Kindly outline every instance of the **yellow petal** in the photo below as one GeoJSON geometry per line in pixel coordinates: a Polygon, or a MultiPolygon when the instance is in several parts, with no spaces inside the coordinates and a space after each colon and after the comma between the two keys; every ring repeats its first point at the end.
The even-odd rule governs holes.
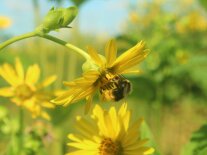
{"type": "Polygon", "coordinates": [[[0,88],[0,96],[7,97],[11,97],[15,94],[13,94],[13,90],[12,87],[6,87],[4,88],[0,88]]]}
{"type": "Polygon", "coordinates": [[[136,45],[130,49],[128,50],[118,57],[112,65],[111,68],[112,71],[117,74],[122,74],[120,73],[125,72],[125,70],[127,70],[133,67],[138,64],[148,55],[149,51],[145,49],[145,43],[142,41],[140,42],[136,45]]]}
{"type": "Polygon", "coordinates": [[[67,91],[66,91],[56,98],[52,100],[51,101],[51,102],[56,104],[59,105],[64,104],[66,101],[67,103],[67,101],[71,96],[72,95],[75,93],[76,93],[77,90],[71,89],[67,91]]]}
{"type": "MultiPolygon", "coordinates": [[[[117,132],[116,134],[116,129],[115,128],[117,127],[114,127],[113,120],[115,118],[111,118],[114,116],[110,117],[112,116],[107,112],[104,112],[104,117],[103,115],[104,121],[104,123],[107,128],[107,132],[103,134],[108,137],[109,137],[114,141],[116,140],[117,132]]],[[[113,113],[115,109],[113,106],[111,109],[110,107],[110,113],[113,113]]]]}
{"type": "Polygon", "coordinates": [[[71,87],[87,87],[91,85],[93,85],[91,84],[95,82],[95,80],[93,79],[87,80],[81,77],[82,78],[77,79],[73,81],[68,82],[64,82],[63,81],[64,85],[71,87]]]}
{"type": "Polygon", "coordinates": [[[26,75],[25,82],[29,84],[34,84],[38,81],[40,74],[40,69],[38,65],[36,64],[31,66],[30,66],[27,71],[26,75]]]}
{"type": "Polygon", "coordinates": [[[53,83],[57,78],[57,77],[58,76],[55,75],[51,76],[47,78],[40,84],[40,88],[46,87],[53,83]]]}
{"type": "Polygon", "coordinates": [[[109,114],[111,118],[113,128],[115,133],[114,134],[114,139],[117,139],[118,134],[119,136],[120,130],[120,121],[119,121],[116,109],[113,107],[111,107],[109,111],[109,114]]]}
{"type": "MultiPolygon", "coordinates": [[[[93,95],[95,90],[94,87],[87,87],[89,88],[82,87],[84,88],[75,89],[71,89],[68,91],[71,91],[70,96],[67,96],[67,99],[64,100],[65,102],[60,101],[60,104],[63,104],[63,106],[67,106],[68,105],[76,102],[80,100],[85,98],[90,95],[93,95]]],[[[57,99],[54,103],[58,104],[57,99]]]]}
{"type": "Polygon", "coordinates": [[[126,155],[148,155],[150,154],[145,154],[145,153],[149,152],[147,151],[152,149],[148,147],[143,147],[145,146],[135,149],[125,150],[124,150],[123,154],[126,155]]]}
{"type": "Polygon", "coordinates": [[[22,106],[24,103],[18,98],[15,97],[10,100],[18,106],[22,106]]]}
{"type": "Polygon", "coordinates": [[[127,110],[127,103],[125,101],[121,106],[119,110],[118,115],[120,115],[122,117],[126,114],[127,110]]]}
{"type": "Polygon", "coordinates": [[[15,62],[15,66],[17,74],[17,75],[21,80],[22,83],[24,80],[24,70],[21,62],[19,58],[16,58],[15,62]]]}
{"type": "Polygon", "coordinates": [[[65,154],[67,155],[98,155],[98,151],[96,154],[96,151],[80,150],[76,151],[70,153],[65,154]]]}
{"type": "MultiPolygon", "coordinates": [[[[80,92],[81,91],[78,91],[76,92],[70,96],[69,96],[67,101],[62,105],[64,106],[68,106],[70,104],[75,103],[75,101],[74,101],[80,92]]],[[[78,99],[82,99],[83,98],[77,98],[76,102],[77,101],[78,99]]]]}
{"type": "Polygon", "coordinates": [[[39,111],[40,109],[38,104],[38,107],[36,103],[36,99],[37,98],[33,97],[32,98],[25,100],[23,104],[22,105],[26,108],[32,111],[39,111]]]}
{"type": "Polygon", "coordinates": [[[88,87],[87,89],[87,87],[79,88],[73,88],[69,90],[62,94],[58,97],[53,100],[50,101],[54,103],[55,103],[55,104],[67,106],[69,104],[71,104],[78,101],[79,100],[87,97],[88,96],[93,94],[96,89],[94,89],[93,85],[92,87],[88,87]]]}
{"type": "Polygon", "coordinates": [[[144,152],[144,155],[146,155],[153,154],[155,150],[154,148],[149,148],[148,150],[144,152]]]}
{"type": "Polygon", "coordinates": [[[68,134],[68,138],[73,141],[77,142],[81,142],[81,138],[73,134],[68,134]]]}
{"type": "Polygon", "coordinates": [[[89,121],[86,119],[82,117],[78,116],[76,117],[76,121],[77,121],[75,126],[76,128],[77,129],[78,129],[80,135],[82,135],[86,138],[89,139],[93,139],[93,135],[94,136],[97,134],[98,130],[96,126],[95,122],[89,121]]]}
{"type": "Polygon", "coordinates": [[[96,81],[97,79],[100,75],[99,71],[93,71],[95,70],[91,71],[90,71],[83,73],[83,77],[88,80],[91,80],[96,81]]]}
{"type": "Polygon", "coordinates": [[[77,96],[76,94],[74,100],[72,100],[72,102],[76,102],[81,99],[86,98],[86,97],[94,94],[96,90],[96,87],[92,86],[89,86],[91,87],[79,89],[78,94],[77,92],[77,96]]]}
{"type": "Polygon", "coordinates": [[[13,67],[9,64],[3,64],[0,68],[0,74],[10,85],[15,86],[19,85],[21,82],[20,80],[19,82],[18,76],[17,78],[16,72],[15,72],[13,67]]]}
{"type": "Polygon", "coordinates": [[[126,70],[121,73],[123,74],[139,74],[140,72],[140,70],[126,70]]]}
{"type": "Polygon", "coordinates": [[[88,53],[91,57],[94,62],[99,66],[101,66],[103,63],[102,59],[101,59],[96,50],[92,47],[88,46],[87,49],[88,53]]]}
{"type": "Polygon", "coordinates": [[[89,110],[90,110],[93,98],[93,95],[89,95],[91,96],[87,96],[86,99],[85,112],[83,113],[88,114],[89,110]]]}
{"type": "Polygon", "coordinates": [[[121,64],[122,65],[117,66],[116,71],[116,73],[123,74],[121,73],[125,72],[125,70],[127,70],[133,67],[138,64],[144,59],[145,59],[148,54],[149,53],[145,51],[141,54],[143,55],[135,56],[134,58],[127,60],[121,64]]]}
{"type": "Polygon", "coordinates": [[[93,108],[93,113],[92,117],[97,120],[97,122],[100,132],[101,135],[104,135],[109,137],[108,132],[108,128],[105,123],[104,120],[104,112],[102,108],[98,105],[95,105],[94,110],[93,108]]]}
{"type": "Polygon", "coordinates": [[[97,71],[90,71],[83,73],[83,77],[81,77],[69,82],[64,82],[64,85],[71,87],[89,87],[93,85],[99,77],[99,74],[101,74],[97,71]]]}
{"type": "Polygon", "coordinates": [[[129,126],[129,124],[131,113],[128,109],[127,111],[127,103],[123,103],[119,110],[118,115],[121,127],[121,129],[123,133],[120,132],[119,138],[122,138],[124,132],[125,134],[127,130],[128,130],[129,126]]]}
{"type": "Polygon", "coordinates": [[[63,83],[64,85],[69,87],[73,87],[77,86],[75,82],[76,81],[63,81],[63,83]]]}
{"type": "Polygon", "coordinates": [[[52,103],[48,102],[44,102],[40,101],[42,102],[41,105],[42,107],[51,108],[55,108],[55,105],[52,103]]]}
{"type": "MultiPolygon", "coordinates": [[[[99,144],[93,142],[88,140],[85,140],[80,143],[72,142],[71,142],[66,145],[70,146],[75,147],[75,148],[80,149],[87,151],[96,151],[99,146],[99,144]]],[[[85,153],[83,154],[85,155],[85,153]]]]}
{"type": "Polygon", "coordinates": [[[129,123],[131,115],[131,112],[129,111],[127,111],[125,115],[122,117],[124,118],[122,118],[125,131],[127,131],[129,127],[129,123]]]}
{"type": "Polygon", "coordinates": [[[107,67],[110,67],[115,60],[116,58],[117,52],[117,48],[116,44],[114,40],[110,40],[106,45],[105,50],[105,54],[107,63],[107,67]]]}
{"type": "Polygon", "coordinates": [[[51,119],[48,113],[47,113],[43,111],[42,113],[41,111],[41,117],[49,121],[50,119],[51,121],[51,119]]]}
{"type": "Polygon", "coordinates": [[[134,58],[131,56],[136,56],[137,54],[142,53],[142,52],[145,48],[146,44],[145,46],[145,42],[141,41],[140,42],[136,44],[136,45],[129,49],[117,58],[115,62],[113,63],[116,63],[122,61],[124,60],[122,59],[128,59],[130,57],[134,58]]]}
{"type": "Polygon", "coordinates": [[[140,136],[139,133],[140,129],[139,131],[141,125],[143,121],[143,119],[140,119],[138,120],[134,123],[133,124],[128,130],[128,134],[124,136],[126,137],[124,138],[123,139],[123,144],[126,146],[133,144],[139,137],[140,136]]]}
{"type": "Polygon", "coordinates": [[[124,149],[129,151],[130,150],[134,150],[139,149],[139,148],[144,146],[149,140],[147,139],[142,139],[144,140],[138,139],[137,135],[133,135],[135,136],[133,137],[132,138],[129,142],[130,143],[122,143],[123,147],[127,149],[124,149]]]}

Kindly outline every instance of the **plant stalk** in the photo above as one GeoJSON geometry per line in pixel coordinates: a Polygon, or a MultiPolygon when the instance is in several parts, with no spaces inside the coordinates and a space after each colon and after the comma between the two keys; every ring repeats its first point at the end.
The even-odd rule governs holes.
{"type": "Polygon", "coordinates": [[[18,36],[14,37],[0,44],[0,50],[4,49],[5,47],[11,44],[20,40],[21,40],[32,37],[37,36],[37,33],[35,32],[31,32],[18,36]]]}

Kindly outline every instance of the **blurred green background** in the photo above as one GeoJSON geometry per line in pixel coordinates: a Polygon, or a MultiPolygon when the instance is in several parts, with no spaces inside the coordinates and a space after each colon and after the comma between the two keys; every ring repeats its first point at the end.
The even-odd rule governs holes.
{"type": "MultiPolygon", "coordinates": [[[[144,117],[152,132],[160,154],[167,155],[189,155],[194,151],[195,155],[206,155],[206,141],[200,146],[202,140],[197,140],[198,145],[189,146],[189,141],[196,141],[191,137],[192,132],[196,131],[206,122],[207,110],[207,105],[206,101],[207,97],[207,5],[205,0],[185,0],[181,1],[177,0],[160,0],[156,1],[148,0],[84,0],[43,0],[31,0],[26,2],[31,6],[30,10],[22,10],[22,16],[13,16],[14,13],[18,11],[18,7],[10,7],[18,2],[22,4],[24,0],[19,0],[16,2],[3,0],[4,10],[13,9],[12,14],[13,25],[7,29],[0,29],[0,41],[2,42],[13,36],[24,32],[24,30],[31,31],[41,20],[51,6],[61,7],[59,6],[77,5],[79,9],[79,14],[72,24],[73,29],[66,29],[51,33],[54,35],[85,50],[87,45],[92,45],[103,54],[105,43],[112,38],[116,38],[118,45],[119,54],[120,54],[134,45],[141,40],[146,41],[148,47],[151,51],[150,55],[142,62],[140,66],[142,73],[138,76],[128,76],[133,85],[133,91],[127,99],[129,105],[133,110],[133,118],[144,117]],[[192,152],[187,152],[183,151],[187,147],[192,152]],[[96,11],[97,15],[93,15],[96,11]],[[199,148],[199,152],[195,152],[199,148]],[[28,15],[24,16],[29,11],[28,15]]],[[[41,66],[42,78],[53,74],[57,74],[58,78],[54,85],[49,89],[64,89],[62,81],[71,80],[81,75],[81,67],[83,60],[80,56],[73,52],[52,42],[43,39],[33,38],[18,42],[6,48],[0,55],[0,63],[8,62],[13,63],[16,56],[20,57],[25,67],[36,62],[41,66]]],[[[67,141],[67,134],[73,130],[72,126],[77,114],[83,115],[84,101],[67,107],[59,106],[53,110],[49,111],[52,117],[52,121],[32,120],[29,116],[25,120],[29,128],[35,124],[38,126],[44,126],[49,132],[50,137],[45,140],[46,151],[42,154],[59,155],[66,153],[68,149],[66,145],[67,141]]],[[[0,98],[0,107],[6,111],[4,107],[8,107],[8,120],[16,116],[16,110],[14,104],[8,104],[8,100],[0,98]]],[[[0,141],[0,153],[9,142],[8,136],[5,136],[5,130],[2,130],[0,141]]],[[[206,138],[207,129],[204,125],[199,131],[203,132],[206,138]]],[[[6,84],[1,77],[0,82],[0,86],[5,86],[6,84]]],[[[7,123],[0,121],[0,128],[7,123]]],[[[2,13],[0,9],[0,15],[6,15],[2,13]]],[[[118,103],[114,106],[118,106],[122,103],[118,103]]],[[[94,102],[98,103],[98,99],[94,102]]]]}

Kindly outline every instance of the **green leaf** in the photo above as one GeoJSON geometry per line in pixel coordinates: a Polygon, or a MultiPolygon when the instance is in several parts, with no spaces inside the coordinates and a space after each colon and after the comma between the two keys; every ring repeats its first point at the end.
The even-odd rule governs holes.
{"type": "Polygon", "coordinates": [[[84,3],[89,0],[71,0],[75,5],[79,7],[84,3]]]}
{"type": "Polygon", "coordinates": [[[191,138],[190,142],[188,142],[184,148],[183,147],[182,154],[180,155],[206,155],[207,153],[207,124],[204,124],[200,129],[192,134],[192,138],[191,138]]]}
{"type": "Polygon", "coordinates": [[[142,123],[141,130],[141,138],[144,139],[148,139],[149,140],[147,144],[148,144],[149,147],[153,147],[155,150],[154,154],[152,155],[160,155],[160,153],[158,151],[156,143],[154,139],[154,137],[149,127],[145,121],[142,123]]]}
{"type": "Polygon", "coordinates": [[[199,0],[200,3],[202,7],[204,7],[207,11],[207,0],[199,0]]]}

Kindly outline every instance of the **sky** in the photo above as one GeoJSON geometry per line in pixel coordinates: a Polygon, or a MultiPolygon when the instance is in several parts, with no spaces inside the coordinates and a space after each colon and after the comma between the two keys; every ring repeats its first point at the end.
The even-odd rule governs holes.
{"type": "MultiPolygon", "coordinates": [[[[129,0],[90,0],[80,7],[79,13],[76,20],[78,21],[80,31],[87,34],[102,35],[107,35],[111,36],[116,35],[120,33],[128,17],[128,12],[129,0]]],[[[28,32],[32,31],[34,28],[34,14],[33,9],[32,0],[0,0],[0,15],[8,16],[12,19],[13,23],[10,28],[5,30],[5,34],[6,33],[13,35],[19,35],[28,32]]],[[[48,2],[48,0],[39,0],[40,4],[41,15],[44,16],[47,12],[52,6],[58,6],[53,2],[48,2]]],[[[65,0],[62,6],[67,7],[73,5],[69,0],[65,0]]]]}

